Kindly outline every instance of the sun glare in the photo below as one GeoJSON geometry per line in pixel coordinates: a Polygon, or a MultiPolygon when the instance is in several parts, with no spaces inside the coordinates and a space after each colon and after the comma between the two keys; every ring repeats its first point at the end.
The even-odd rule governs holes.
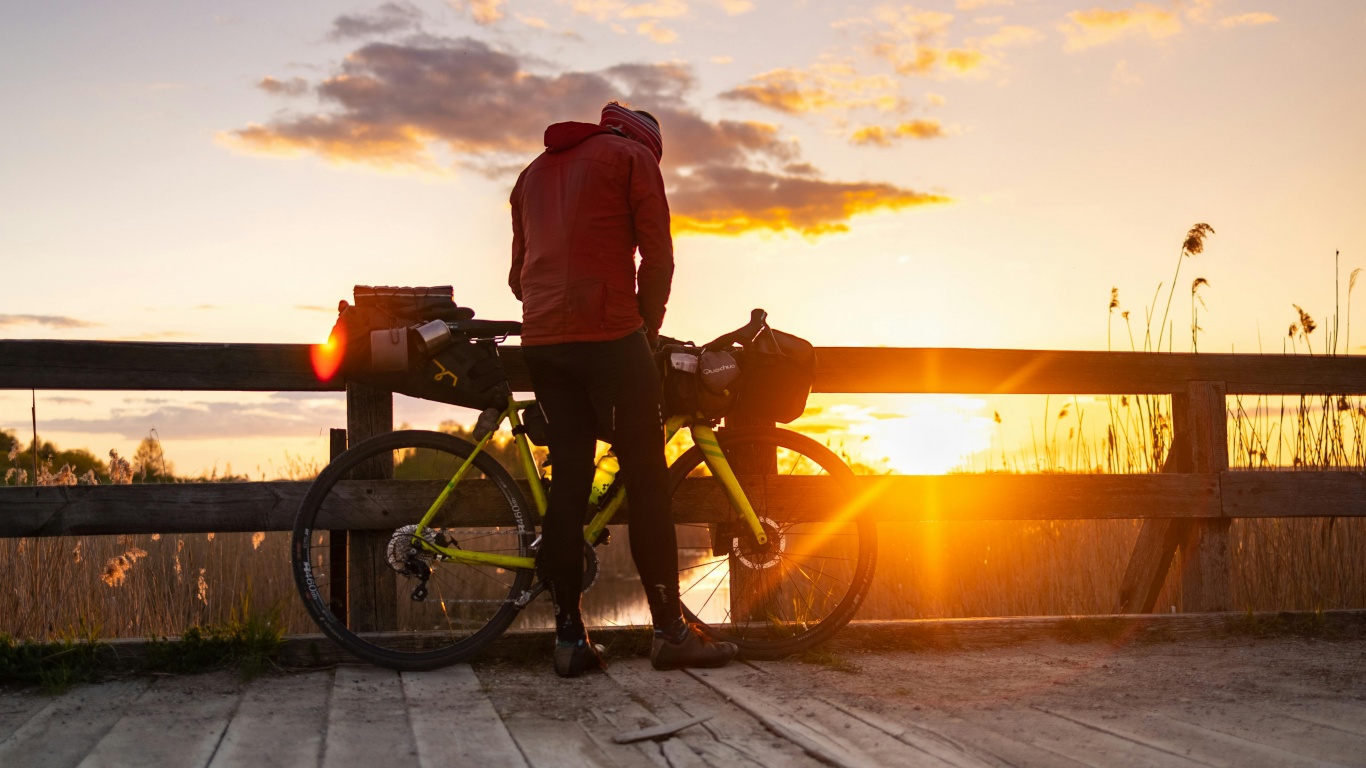
{"type": "Polygon", "coordinates": [[[990,447],[992,421],[983,399],[957,396],[911,395],[894,398],[894,402],[869,405],[838,402],[812,408],[794,426],[847,454],[851,464],[857,462],[877,472],[891,471],[898,474],[942,474],[971,464],[970,457],[990,447]]]}
{"type": "Polygon", "coordinates": [[[340,367],[345,353],[345,343],[343,337],[333,333],[325,343],[310,346],[310,358],[314,372],[320,381],[327,381],[331,380],[340,367]]]}

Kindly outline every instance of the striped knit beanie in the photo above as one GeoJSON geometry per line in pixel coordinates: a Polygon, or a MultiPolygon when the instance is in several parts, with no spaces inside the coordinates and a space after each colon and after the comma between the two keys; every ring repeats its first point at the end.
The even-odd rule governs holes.
{"type": "Polygon", "coordinates": [[[614,102],[605,105],[601,113],[600,126],[616,129],[626,136],[643,144],[652,151],[658,161],[662,159],[662,137],[659,127],[649,118],[635,111],[614,102]]]}

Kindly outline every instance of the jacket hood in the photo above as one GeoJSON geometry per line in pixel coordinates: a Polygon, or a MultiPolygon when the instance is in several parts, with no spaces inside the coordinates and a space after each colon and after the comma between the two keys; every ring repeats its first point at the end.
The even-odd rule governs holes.
{"type": "Polygon", "coordinates": [[[595,135],[609,133],[613,131],[600,125],[581,122],[564,122],[551,125],[545,130],[544,141],[547,151],[554,152],[566,150],[578,145],[585,140],[595,135]]]}

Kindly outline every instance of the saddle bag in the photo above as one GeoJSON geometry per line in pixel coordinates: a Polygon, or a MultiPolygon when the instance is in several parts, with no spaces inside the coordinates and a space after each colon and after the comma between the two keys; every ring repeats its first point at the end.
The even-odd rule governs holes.
{"type": "Polygon", "coordinates": [[[342,300],[328,346],[341,350],[341,361],[337,370],[344,378],[414,397],[478,409],[504,408],[511,393],[495,341],[458,339],[433,356],[420,353],[416,327],[433,320],[456,321],[473,319],[473,310],[455,305],[452,286],[410,288],[355,286],[354,293],[355,305],[342,300]]]}
{"type": "Polygon", "coordinates": [[[681,345],[665,345],[658,354],[661,370],[664,407],[668,415],[698,415],[707,419],[723,418],[735,401],[737,386],[741,379],[741,370],[736,357],[730,352],[706,350],[701,348],[681,345]]]}
{"type": "Polygon", "coordinates": [[[740,406],[746,414],[780,423],[791,422],[803,414],[814,380],[816,357],[814,346],[799,337],[766,327],[746,350],[744,358],[744,376],[739,395],[740,406]]]}

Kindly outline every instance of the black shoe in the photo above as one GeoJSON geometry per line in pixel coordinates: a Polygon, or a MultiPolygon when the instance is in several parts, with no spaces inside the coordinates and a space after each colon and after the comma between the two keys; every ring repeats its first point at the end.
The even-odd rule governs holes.
{"type": "Polygon", "coordinates": [[[583,640],[572,643],[563,643],[557,642],[553,657],[555,672],[561,677],[571,678],[580,676],[583,672],[598,669],[606,669],[607,665],[603,658],[604,646],[583,640]]]}
{"type": "Polygon", "coordinates": [[[712,640],[697,624],[690,624],[681,642],[676,643],[657,635],[653,640],[651,655],[652,666],[658,670],[666,670],[684,668],[713,668],[725,666],[738,654],[738,647],[733,643],[712,640]]]}

